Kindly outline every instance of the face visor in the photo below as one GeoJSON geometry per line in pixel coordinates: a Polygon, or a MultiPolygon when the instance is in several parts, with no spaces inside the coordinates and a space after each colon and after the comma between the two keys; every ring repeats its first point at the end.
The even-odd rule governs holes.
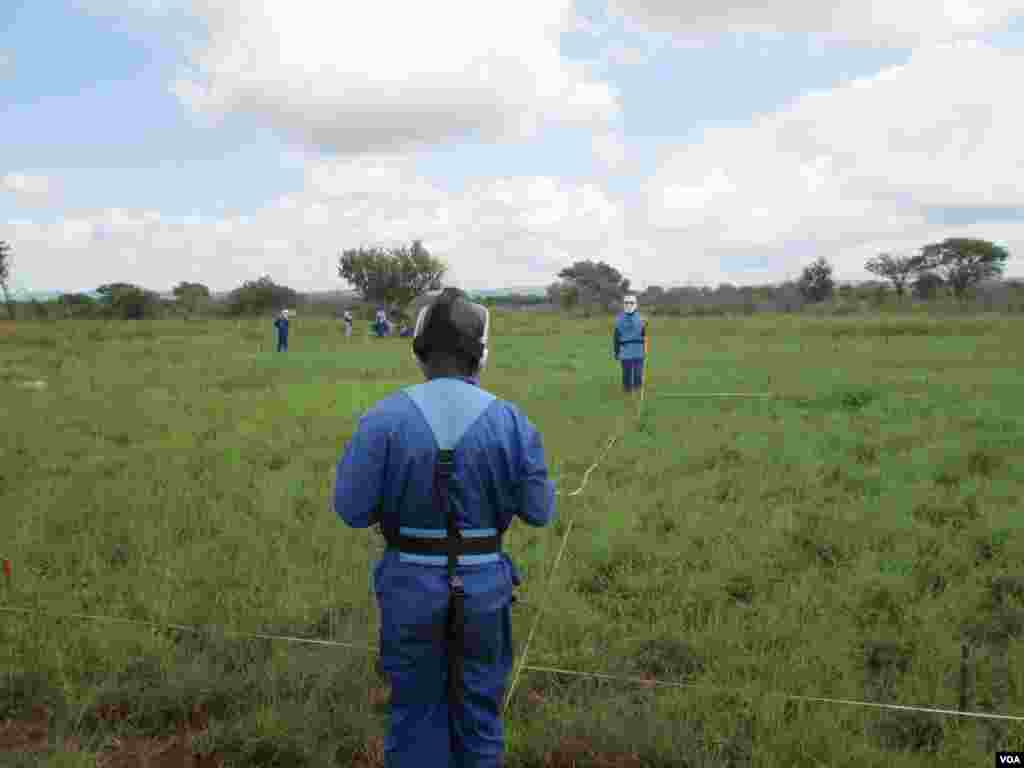
{"type": "Polygon", "coordinates": [[[628,314],[634,313],[637,309],[637,299],[633,296],[626,296],[623,302],[624,311],[628,314]]]}

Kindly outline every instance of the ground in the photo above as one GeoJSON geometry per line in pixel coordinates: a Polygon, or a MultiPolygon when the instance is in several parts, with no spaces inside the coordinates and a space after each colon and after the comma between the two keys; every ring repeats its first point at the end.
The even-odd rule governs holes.
{"type": "MultiPolygon", "coordinates": [[[[517,654],[541,614],[507,718],[509,765],[966,765],[989,761],[987,730],[974,720],[792,701],[771,692],[957,708],[962,644],[971,639],[972,707],[1024,712],[1024,667],[1018,635],[1021,590],[994,588],[1018,571],[1024,548],[1020,502],[1024,481],[1024,409],[1020,404],[1024,321],[998,317],[928,318],[910,317],[655,319],[643,403],[624,398],[610,349],[611,319],[568,320],[532,313],[495,313],[486,388],[520,405],[542,432],[553,475],[564,494],[576,488],[612,437],[618,438],[577,496],[559,496],[559,522],[548,530],[514,527],[508,543],[525,581],[514,613],[517,654]],[[697,684],[683,689],[555,674],[530,667],[697,684]],[[691,397],[716,393],[772,393],[768,398],[691,397]],[[1011,637],[1004,658],[996,639],[1000,630],[1011,637]],[[564,557],[550,572],[571,520],[564,557]]],[[[0,460],[0,551],[13,570],[0,592],[0,607],[319,638],[365,647],[377,641],[368,573],[380,539],[345,528],[330,509],[335,464],[362,411],[420,376],[404,339],[344,338],[333,319],[305,317],[295,323],[287,354],[274,353],[273,329],[261,321],[0,323],[0,369],[7,447],[0,460]]],[[[156,750],[191,749],[211,765],[379,765],[386,702],[367,652],[88,619],[8,613],[0,630],[0,700],[0,743],[43,744],[48,765],[96,765],[147,737],[156,750]]],[[[1013,722],[999,738],[1006,747],[1024,744],[1024,728],[1013,722]]]]}

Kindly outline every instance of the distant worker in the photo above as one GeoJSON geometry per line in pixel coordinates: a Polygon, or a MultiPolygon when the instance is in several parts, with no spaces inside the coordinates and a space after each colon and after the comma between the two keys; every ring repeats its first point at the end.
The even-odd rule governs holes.
{"type": "Polygon", "coordinates": [[[353,316],[351,311],[347,310],[343,314],[343,319],[345,326],[345,337],[351,337],[353,328],[353,316]]]}
{"type": "Polygon", "coordinates": [[[621,362],[623,375],[623,388],[625,393],[630,393],[642,386],[645,355],[648,349],[649,338],[646,334],[646,321],[637,314],[637,298],[633,295],[627,295],[623,302],[624,312],[618,316],[615,327],[613,352],[616,359],[621,362]]]}
{"type": "Polygon", "coordinates": [[[277,352],[287,351],[288,347],[289,321],[289,310],[283,309],[274,323],[277,329],[278,337],[277,352]]]}
{"type": "Polygon", "coordinates": [[[373,573],[380,612],[380,667],[391,681],[391,709],[384,764],[388,768],[500,768],[505,750],[502,703],[513,662],[511,614],[514,587],[520,584],[519,572],[500,544],[515,516],[532,526],[547,526],[555,516],[555,488],[548,476],[541,435],[517,406],[481,389],[478,378],[487,360],[489,317],[486,308],[469,301],[462,292],[450,288],[418,314],[411,348],[427,381],[400,391],[377,403],[362,418],[337,467],[334,509],[350,527],[363,528],[379,524],[389,546],[373,573]]]}
{"type": "Polygon", "coordinates": [[[373,325],[373,329],[378,337],[384,337],[390,335],[390,325],[387,319],[386,312],[382,309],[377,309],[376,316],[373,325]]]}
{"type": "Polygon", "coordinates": [[[400,329],[399,336],[402,338],[408,338],[413,336],[413,329],[408,326],[407,324],[403,323],[400,329]]]}

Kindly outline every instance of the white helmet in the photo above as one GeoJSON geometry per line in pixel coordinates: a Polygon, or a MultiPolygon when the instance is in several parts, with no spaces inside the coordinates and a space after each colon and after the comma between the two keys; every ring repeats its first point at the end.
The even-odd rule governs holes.
{"type": "Polygon", "coordinates": [[[623,301],[624,311],[628,314],[633,314],[637,309],[638,305],[637,300],[635,295],[629,294],[624,297],[623,301]]]}

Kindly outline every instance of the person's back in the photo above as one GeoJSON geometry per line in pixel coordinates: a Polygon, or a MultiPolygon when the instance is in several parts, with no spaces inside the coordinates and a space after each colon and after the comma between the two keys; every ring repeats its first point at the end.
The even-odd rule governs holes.
{"type": "MultiPolygon", "coordinates": [[[[540,435],[518,407],[482,389],[470,368],[441,361],[431,354],[426,383],[411,386],[378,403],[363,418],[338,467],[335,508],[348,524],[359,528],[379,522],[390,546],[375,571],[375,586],[381,610],[381,666],[392,682],[392,719],[386,744],[387,766],[501,766],[504,749],[501,702],[512,664],[511,605],[519,576],[511,559],[500,548],[500,537],[517,515],[531,525],[547,525],[554,517],[554,485],[549,478],[540,435]],[[463,554],[450,563],[445,550],[449,516],[461,533],[463,554]],[[463,611],[463,635],[446,635],[451,610],[463,611]],[[445,661],[462,661],[449,671],[445,661]]],[[[426,336],[421,315],[414,349],[426,336]]]]}

